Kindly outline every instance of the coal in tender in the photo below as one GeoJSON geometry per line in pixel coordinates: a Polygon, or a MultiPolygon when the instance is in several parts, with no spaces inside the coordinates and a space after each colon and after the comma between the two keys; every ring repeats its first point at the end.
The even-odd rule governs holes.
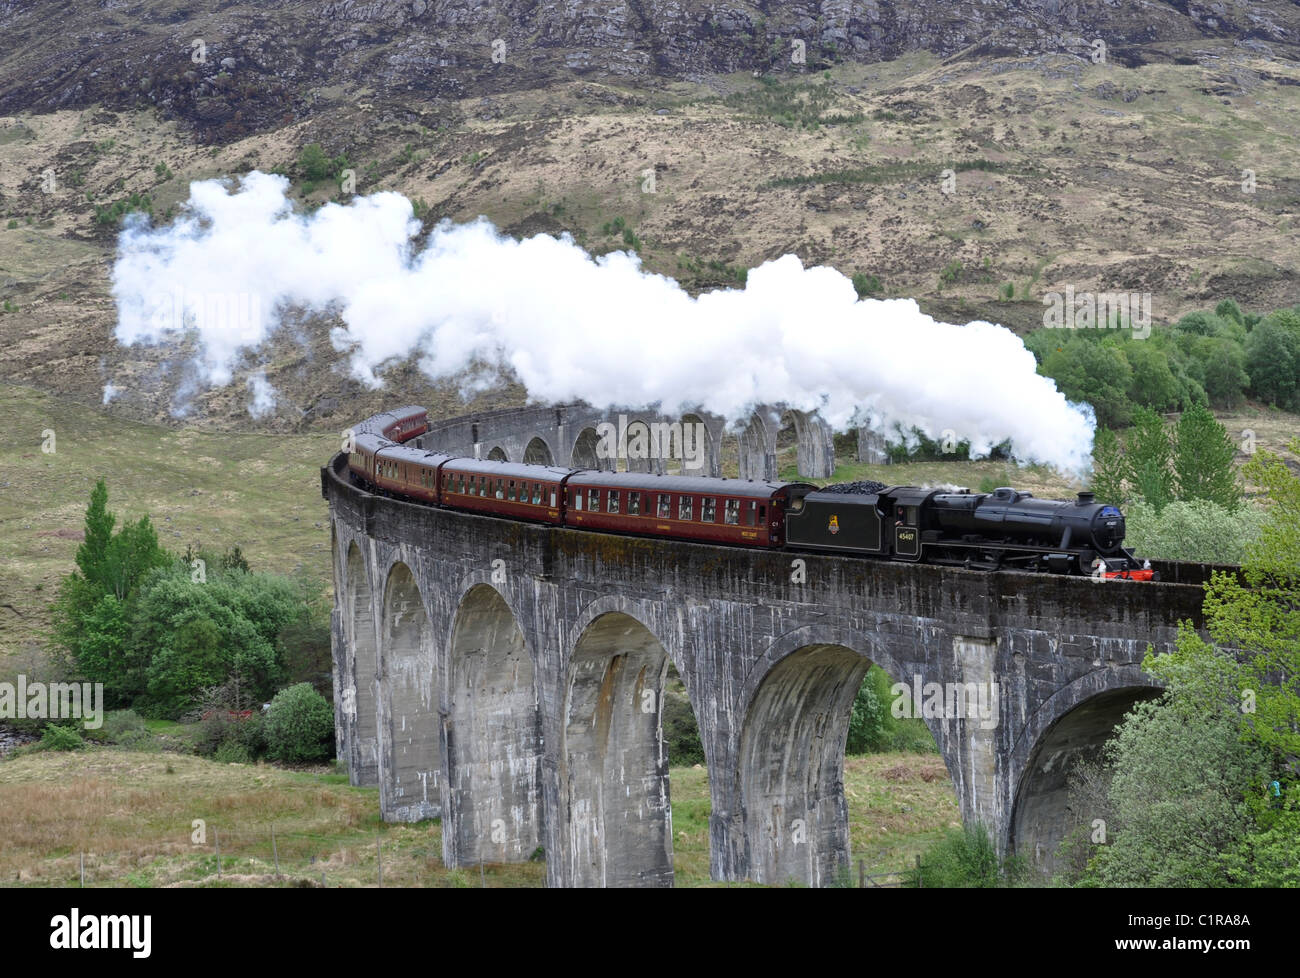
{"type": "Polygon", "coordinates": [[[829,485],[822,488],[820,492],[847,494],[877,494],[887,488],[885,484],[869,480],[829,485]]]}

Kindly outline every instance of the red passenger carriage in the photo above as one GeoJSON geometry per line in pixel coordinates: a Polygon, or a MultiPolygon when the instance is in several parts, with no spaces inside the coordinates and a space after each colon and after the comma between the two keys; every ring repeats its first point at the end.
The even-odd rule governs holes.
{"type": "Polygon", "coordinates": [[[586,471],[573,474],[566,483],[565,525],[587,529],[682,538],[701,541],[763,547],[781,547],[784,542],[785,511],[793,492],[810,491],[813,487],[806,484],[586,471]]]}

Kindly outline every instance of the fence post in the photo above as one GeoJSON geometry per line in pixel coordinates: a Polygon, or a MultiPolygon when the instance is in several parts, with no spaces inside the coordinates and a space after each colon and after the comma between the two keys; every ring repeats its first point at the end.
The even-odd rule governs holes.
{"type": "Polygon", "coordinates": [[[864,860],[860,859],[858,861],[859,877],[859,888],[865,888],[866,884],[865,873],[865,867],[864,860]]]}
{"type": "Polygon", "coordinates": [[[921,869],[921,857],[918,853],[915,858],[915,862],[917,873],[917,888],[923,888],[923,885],[921,869]]]}
{"type": "Polygon", "coordinates": [[[383,884],[382,863],[382,858],[379,834],[377,831],[376,838],[376,848],[378,872],[378,884],[381,888],[383,884]]]}
{"type": "Polygon", "coordinates": [[[84,852],[80,852],[80,885],[83,889],[85,885],[84,852]]]}
{"type": "Polygon", "coordinates": [[[486,883],[485,879],[484,866],[482,860],[480,860],[480,867],[481,887],[486,889],[486,883]]]}
{"type": "Polygon", "coordinates": [[[280,876],[280,868],[278,858],[278,850],[276,842],[274,826],[271,826],[271,833],[273,849],[273,854],[275,866],[275,874],[278,880],[280,876]]]}
{"type": "Polygon", "coordinates": [[[219,832],[214,828],[214,837],[216,854],[217,872],[218,878],[221,879],[221,860],[219,840],[219,832]]]}

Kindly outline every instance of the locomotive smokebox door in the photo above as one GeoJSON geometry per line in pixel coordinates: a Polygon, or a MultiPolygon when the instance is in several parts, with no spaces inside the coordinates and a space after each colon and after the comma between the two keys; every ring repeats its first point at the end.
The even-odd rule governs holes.
{"type": "Polygon", "coordinates": [[[786,519],[786,544],[793,547],[881,553],[881,517],[876,507],[878,497],[873,494],[854,494],[814,492],[791,500],[786,519]]]}

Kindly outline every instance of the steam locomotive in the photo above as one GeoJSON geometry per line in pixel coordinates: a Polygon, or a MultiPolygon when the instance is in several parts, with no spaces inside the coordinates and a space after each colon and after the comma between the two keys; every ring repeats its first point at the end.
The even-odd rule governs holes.
{"type": "Polygon", "coordinates": [[[1158,576],[1124,547],[1125,519],[1116,507],[1097,503],[1091,493],[1081,492],[1074,501],[1042,500],[1008,487],[981,494],[895,485],[857,493],[826,491],[810,484],[589,471],[458,457],[405,444],[429,430],[425,408],[412,406],[370,417],[352,429],[347,455],[349,478],[359,488],[383,495],[482,514],[583,529],[754,547],[855,554],[902,561],[947,564],[985,570],[1010,569],[1133,580],[1155,580],[1158,576]]]}

